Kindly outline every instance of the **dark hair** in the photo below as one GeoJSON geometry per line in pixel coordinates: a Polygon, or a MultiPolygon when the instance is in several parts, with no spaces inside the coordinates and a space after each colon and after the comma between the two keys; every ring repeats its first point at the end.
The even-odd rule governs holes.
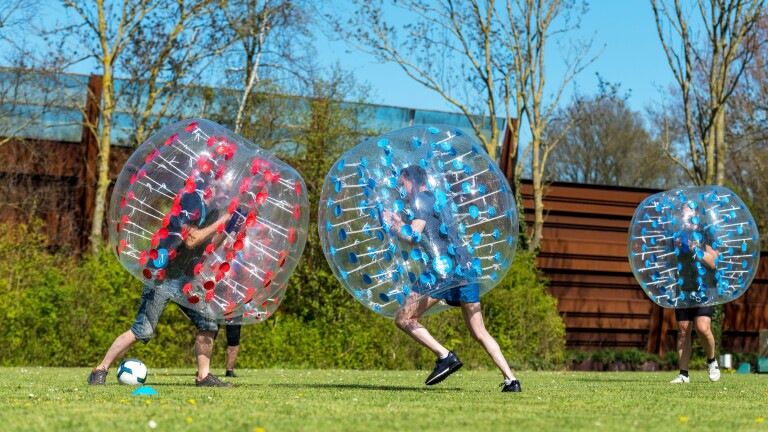
{"type": "Polygon", "coordinates": [[[401,171],[401,176],[413,182],[416,187],[421,187],[426,185],[427,181],[427,177],[426,172],[421,166],[417,165],[412,165],[405,168],[401,171]]]}

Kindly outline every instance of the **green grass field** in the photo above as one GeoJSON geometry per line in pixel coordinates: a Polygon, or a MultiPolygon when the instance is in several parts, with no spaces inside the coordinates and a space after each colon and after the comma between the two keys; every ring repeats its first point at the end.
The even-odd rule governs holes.
{"type": "Polygon", "coordinates": [[[151,370],[148,384],[160,393],[156,396],[131,396],[134,387],[118,385],[112,369],[107,386],[91,387],[86,384],[87,369],[31,368],[0,368],[0,431],[18,430],[169,431],[175,430],[286,431],[323,431],[416,430],[420,431],[597,430],[697,430],[768,430],[768,376],[725,373],[719,383],[710,383],[703,371],[692,372],[692,383],[685,385],[668,385],[675,372],[654,373],[518,372],[524,393],[500,393],[498,372],[463,369],[439,385],[429,388],[422,384],[428,371],[287,370],[240,370],[233,389],[206,389],[193,387],[193,370],[177,369],[151,370]]]}

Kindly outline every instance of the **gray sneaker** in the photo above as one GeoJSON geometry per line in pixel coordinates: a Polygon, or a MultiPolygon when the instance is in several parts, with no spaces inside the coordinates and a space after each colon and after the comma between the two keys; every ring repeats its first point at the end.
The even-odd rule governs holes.
{"type": "Polygon", "coordinates": [[[209,374],[202,380],[196,380],[196,386],[201,387],[233,387],[233,384],[228,382],[223,382],[217,378],[214,374],[209,374]]]}
{"type": "Polygon", "coordinates": [[[105,385],[108,371],[100,369],[94,368],[88,377],[87,382],[91,385],[105,385]]]}

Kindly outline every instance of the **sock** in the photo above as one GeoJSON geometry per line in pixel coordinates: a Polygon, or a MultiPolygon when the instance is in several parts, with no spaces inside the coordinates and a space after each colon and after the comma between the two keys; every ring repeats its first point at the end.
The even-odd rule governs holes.
{"type": "Polygon", "coordinates": [[[512,380],[504,380],[504,384],[507,385],[511,385],[514,380],[514,376],[512,380]]]}
{"type": "Polygon", "coordinates": [[[685,377],[689,377],[688,371],[686,370],[680,370],[680,375],[683,375],[685,377]]]}
{"type": "Polygon", "coordinates": [[[443,360],[447,358],[450,354],[450,352],[448,352],[448,353],[442,356],[437,357],[441,360],[443,360]]]}
{"type": "Polygon", "coordinates": [[[713,359],[707,359],[707,364],[710,365],[715,362],[715,358],[711,358],[713,359]]]}

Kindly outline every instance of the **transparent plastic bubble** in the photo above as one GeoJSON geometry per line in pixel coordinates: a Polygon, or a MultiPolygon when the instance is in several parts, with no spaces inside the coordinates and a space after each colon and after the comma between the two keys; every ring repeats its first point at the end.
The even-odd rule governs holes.
{"type": "MultiPolygon", "coordinates": [[[[370,309],[384,316],[393,317],[402,307],[426,296],[461,301],[476,301],[504,278],[514,258],[519,230],[514,199],[504,174],[475,141],[456,128],[443,125],[425,125],[398,130],[369,140],[351,149],[334,163],[324,182],[319,209],[319,232],[326,258],[338,279],[353,297],[370,309]]],[[[433,313],[446,308],[437,307],[429,311],[433,313]]]]}
{"type": "Polygon", "coordinates": [[[283,292],[273,280],[286,280],[295,267],[306,243],[309,217],[306,187],[300,175],[289,166],[253,143],[213,122],[200,119],[191,119],[168,125],[153,135],[135,151],[123,168],[116,182],[108,212],[110,243],[121,264],[135,276],[156,289],[167,290],[172,299],[182,305],[198,310],[215,319],[232,318],[253,309],[245,306],[257,298],[269,298],[279,304],[283,292]]]}
{"type": "Polygon", "coordinates": [[[754,278],[759,263],[760,243],[756,224],[747,207],[735,193],[726,188],[718,186],[702,186],[676,189],[659,193],[646,198],[637,208],[630,225],[628,253],[631,268],[642,288],[651,299],[662,307],[677,308],[701,307],[726,303],[744,294],[754,278]]]}

